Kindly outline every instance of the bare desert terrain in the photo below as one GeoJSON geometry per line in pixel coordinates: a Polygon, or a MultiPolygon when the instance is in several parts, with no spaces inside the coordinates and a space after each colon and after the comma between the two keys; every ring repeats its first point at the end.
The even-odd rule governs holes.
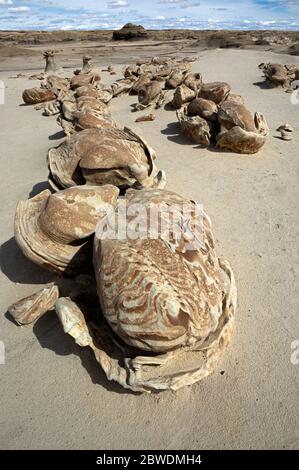
{"type": "Polygon", "coordinates": [[[291,104],[290,95],[278,88],[265,88],[258,64],[268,62],[299,65],[299,57],[282,53],[298,41],[298,36],[279,44],[277,52],[269,45],[246,47],[199,46],[196,32],[191,39],[156,38],[135,42],[113,43],[107,33],[101,40],[91,34],[85,41],[34,42],[29,32],[23,44],[11,33],[0,33],[0,79],[5,85],[5,104],[0,105],[1,125],[1,224],[0,339],[5,345],[5,364],[0,365],[1,388],[0,403],[0,448],[5,449],[282,449],[299,448],[299,366],[291,363],[291,343],[299,338],[298,244],[299,208],[298,178],[299,174],[299,105],[291,104]],[[6,313],[9,304],[34,292],[54,279],[53,275],[36,267],[22,255],[13,237],[13,223],[16,204],[47,187],[46,153],[49,147],[58,145],[64,137],[54,117],[46,117],[32,107],[22,105],[22,90],[40,83],[28,80],[28,76],[43,70],[42,51],[49,48],[58,50],[57,59],[68,77],[81,63],[82,54],[89,53],[101,69],[113,63],[117,76],[102,72],[102,80],[110,83],[121,76],[123,65],[135,62],[137,58],[168,55],[197,57],[192,70],[201,72],[205,81],[225,81],[231,84],[233,92],[242,95],[250,110],[265,113],[270,129],[270,135],[264,148],[257,155],[242,155],[200,148],[181,135],[174,110],[156,110],[156,121],[136,123],[130,105],[136,101],[136,96],[122,96],[112,100],[110,105],[114,119],[140,133],[157,152],[159,167],[166,171],[168,188],[202,204],[211,217],[219,254],[230,260],[236,277],[238,296],[235,334],[222,362],[214,374],[197,384],[179,391],[140,395],[127,392],[107,380],[90,351],[75,345],[71,337],[64,333],[54,312],[49,312],[32,327],[17,327],[6,313]],[[276,128],[287,121],[294,127],[294,140],[288,141],[279,140],[276,128]]]}

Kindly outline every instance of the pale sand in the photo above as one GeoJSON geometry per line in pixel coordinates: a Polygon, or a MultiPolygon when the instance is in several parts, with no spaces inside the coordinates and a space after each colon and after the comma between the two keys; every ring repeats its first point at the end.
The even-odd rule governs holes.
{"type": "MultiPolygon", "coordinates": [[[[47,176],[46,155],[48,147],[59,144],[60,129],[53,118],[44,117],[32,107],[20,107],[22,90],[36,83],[25,79],[6,80],[13,72],[1,73],[0,77],[7,84],[6,105],[0,106],[1,120],[1,222],[2,258],[0,338],[6,345],[6,365],[0,365],[1,388],[0,403],[0,448],[40,448],[155,449],[256,448],[297,448],[299,444],[299,367],[291,364],[291,342],[299,337],[298,265],[299,171],[298,147],[299,143],[298,106],[291,105],[289,95],[278,89],[262,89],[253,83],[262,80],[257,65],[264,61],[299,63],[299,58],[263,52],[230,50],[215,50],[201,53],[194,69],[202,72],[205,81],[221,80],[230,82],[234,92],[242,94],[251,110],[264,112],[272,130],[265,148],[258,155],[248,156],[199,149],[179,135],[174,111],[158,110],[156,121],[136,124],[134,119],[142,113],[131,113],[129,105],[136,101],[136,97],[119,97],[111,103],[114,119],[141,133],[157,151],[159,166],[167,171],[169,188],[202,203],[212,219],[219,252],[230,260],[236,276],[239,296],[235,336],[222,362],[214,374],[202,382],[178,392],[155,395],[135,395],[123,392],[118,386],[107,382],[89,350],[76,347],[72,339],[64,334],[53,312],[49,313],[33,327],[18,328],[4,316],[7,306],[18,299],[36,291],[39,286],[51,280],[51,275],[34,266],[21,255],[13,239],[13,217],[17,200],[27,198],[32,189],[42,189],[47,176]],[[286,121],[295,127],[293,142],[287,142],[274,138],[276,127],[286,121]]],[[[29,67],[24,58],[12,60],[18,70],[29,67]]]]}

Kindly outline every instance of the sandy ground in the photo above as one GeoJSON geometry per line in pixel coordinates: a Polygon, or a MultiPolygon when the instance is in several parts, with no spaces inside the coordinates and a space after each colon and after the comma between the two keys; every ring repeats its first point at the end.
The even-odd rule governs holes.
{"type": "MultiPolygon", "coordinates": [[[[230,50],[215,50],[201,53],[193,69],[202,72],[205,81],[221,80],[230,82],[234,92],[242,94],[251,110],[264,112],[272,130],[266,147],[256,156],[243,156],[198,148],[180,135],[174,111],[158,110],[156,121],[136,124],[136,115],[130,111],[130,104],[136,101],[136,97],[119,97],[111,103],[114,119],[141,133],[157,151],[159,166],[167,171],[168,187],[201,203],[212,218],[219,253],[230,259],[236,277],[239,295],[235,336],[218,370],[204,381],[176,393],[166,392],[156,395],[134,395],[107,381],[89,350],[77,347],[71,338],[63,333],[54,313],[50,312],[33,327],[17,328],[5,314],[7,306],[18,299],[32,293],[51,279],[51,275],[32,265],[19,251],[13,238],[13,217],[17,201],[36,193],[46,186],[47,170],[45,161],[47,149],[57,144],[62,136],[54,117],[44,117],[33,108],[21,106],[21,90],[35,84],[27,79],[8,79],[15,71],[0,73],[0,79],[6,83],[6,104],[0,106],[1,134],[1,246],[2,272],[0,287],[0,340],[5,341],[6,363],[0,366],[0,448],[60,449],[65,448],[114,449],[299,448],[299,367],[291,364],[291,342],[299,338],[298,246],[299,192],[298,186],[299,106],[291,105],[289,95],[278,89],[266,89],[254,84],[262,80],[257,65],[264,61],[299,63],[298,58],[262,52],[230,50]],[[293,142],[284,142],[275,137],[275,127],[289,121],[295,129],[293,142]]],[[[28,68],[28,63],[21,58],[12,62],[16,70],[28,68]]]]}

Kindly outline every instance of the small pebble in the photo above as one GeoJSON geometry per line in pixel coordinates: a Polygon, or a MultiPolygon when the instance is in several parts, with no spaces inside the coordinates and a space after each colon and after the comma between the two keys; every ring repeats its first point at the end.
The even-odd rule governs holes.
{"type": "Polygon", "coordinates": [[[137,118],[135,122],[152,121],[154,121],[156,118],[155,114],[147,114],[149,115],[144,115],[137,118]]]}
{"type": "Polygon", "coordinates": [[[289,141],[293,139],[292,133],[282,130],[280,131],[281,135],[281,139],[287,141],[289,141]]]}
{"type": "Polygon", "coordinates": [[[294,131],[293,127],[290,124],[286,123],[287,124],[280,125],[277,130],[281,132],[281,131],[292,132],[294,131]]]}

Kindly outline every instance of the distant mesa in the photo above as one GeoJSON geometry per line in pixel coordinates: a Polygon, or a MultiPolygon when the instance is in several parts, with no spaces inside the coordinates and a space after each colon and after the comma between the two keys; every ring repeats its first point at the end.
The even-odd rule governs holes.
{"type": "Polygon", "coordinates": [[[127,24],[123,26],[120,30],[117,30],[113,32],[113,39],[116,40],[129,40],[140,39],[144,39],[149,37],[148,33],[142,25],[136,25],[132,23],[127,23],[127,24]]]}

